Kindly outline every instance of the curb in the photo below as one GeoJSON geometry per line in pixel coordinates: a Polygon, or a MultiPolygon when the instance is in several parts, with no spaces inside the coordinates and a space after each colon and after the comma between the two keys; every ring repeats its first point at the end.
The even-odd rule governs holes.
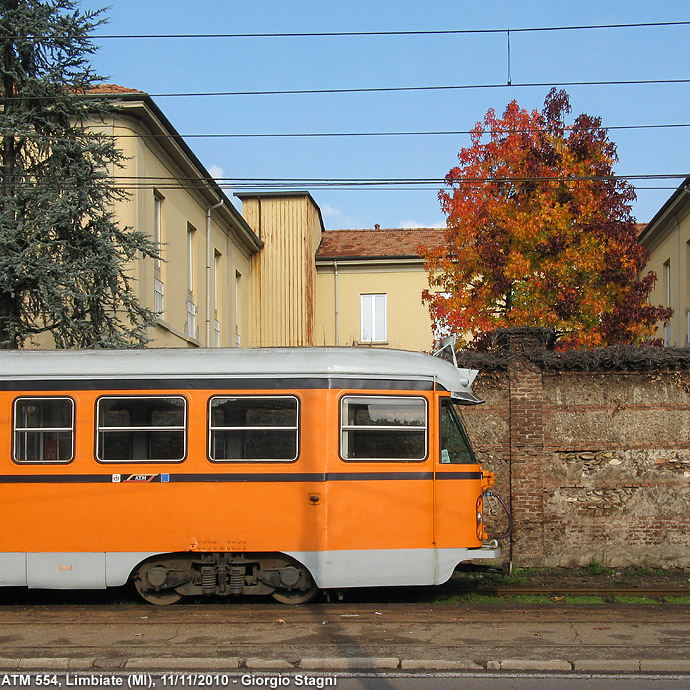
{"type": "MultiPolygon", "coordinates": [[[[487,662],[487,669],[494,670],[525,671],[543,671],[547,672],[568,671],[573,670],[573,666],[570,662],[563,660],[503,660],[499,662],[491,661],[487,662]]],[[[638,663],[638,671],[639,669],[639,661],[638,663]]]]}
{"type": "Polygon", "coordinates": [[[401,662],[400,659],[391,657],[376,658],[358,657],[343,657],[341,658],[305,658],[300,661],[299,668],[307,670],[337,670],[341,671],[380,670],[394,670],[399,668],[401,662]]]}
{"type": "Polygon", "coordinates": [[[508,659],[490,660],[450,659],[402,659],[394,657],[308,657],[297,660],[229,657],[152,658],[118,659],[96,658],[30,657],[24,658],[0,658],[0,673],[51,671],[56,673],[70,671],[105,673],[120,673],[133,671],[162,672],[216,672],[225,671],[290,672],[299,670],[341,672],[392,671],[415,672],[471,672],[494,671],[617,673],[665,673],[690,674],[690,660],[678,659],[578,659],[571,661],[560,659],[508,659]]]}
{"type": "Polygon", "coordinates": [[[581,660],[574,662],[573,667],[575,671],[597,672],[602,671],[629,672],[639,672],[641,660],[581,660]]]}

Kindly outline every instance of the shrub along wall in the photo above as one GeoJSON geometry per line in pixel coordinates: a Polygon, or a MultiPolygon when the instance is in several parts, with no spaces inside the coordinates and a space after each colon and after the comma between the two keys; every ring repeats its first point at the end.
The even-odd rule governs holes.
{"type": "MultiPolygon", "coordinates": [[[[542,329],[515,329],[498,333],[499,355],[462,354],[458,365],[481,369],[473,389],[486,401],[484,405],[460,408],[481,463],[497,475],[496,491],[509,501],[514,517],[513,535],[502,543],[507,557],[520,566],[569,567],[586,564],[593,560],[612,566],[690,567],[690,349],[668,350],[649,348],[618,347],[595,351],[558,353],[549,350],[549,332],[542,329]]],[[[487,520],[497,534],[505,526],[497,501],[487,501],[487,520]]]]}

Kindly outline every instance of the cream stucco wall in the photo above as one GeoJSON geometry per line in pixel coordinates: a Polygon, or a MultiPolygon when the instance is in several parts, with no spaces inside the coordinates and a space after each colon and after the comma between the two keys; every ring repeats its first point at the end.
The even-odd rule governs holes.
{"type": "Polygon", "coordinates": [[[663,339],[668,346],[680,347],[690,344],[688,338],[690,334],[690,193],[685,193],[685,197],[681,196],[678,203],[669,209],[669,213],[658,220],[647,236],[643,235],[641,241],[650,251],[650,259],[645,268],[645,273],[651,269],[657,276],[657,283],[650,297],[650,303],[657,305],[670,306],[674,309],[674,315],[669,325],[665,328],[660,323],[657,332],[657,337],[663,339]]]}
{"type": "MultiPolygon", "coordinates": [[[[123,167],[109,171],[130,195],[113,205],[117,222],[154,237],[156,225],[155,200],[160,200],[161,262],[142,257],[128,266],[142,305],[155,312],[163,304],[150,333],[149,347],[222,347],[340,345],[372,344],[361,342],[361,294],[386,294],[387,338],[374,346],[426,351],[432,347],[431,321],[420,295],[427,284],[422,262],[414,259],[348,261],[338,262],[338,333],[336,337],[336,282],[333,261],[317,262],[316,257],[324,229],[320,210],[308,192],[241,194],[242,216],[213,182],[208,182],[208,173],[146,94],[124,93],[122,109],[115,119],[105,123],[94,123],[94,128],[114,137],[124,156],[123,167]],[[190,319],[188,305],[194,305],[194,317],[190,319]]],[[[41,338],[41,346],[50,347],[49,337],[41,338]]]]}
{"type": "Polygon", "coordinates": [[[310,195],[306,192],[259,194],[261,195],[241,194],[243,216],[264,244],[263,249],[252,256],[252,276],[249,301],[251,308],[249,327],[249,345],[266,347],[285,346],[314,346],[314,318],[316,283],[315,254],[320,242],[323,226],[319,210],[310,195]]]}
{"type": "Polygon", "coordinates": [[[150,347],[232,347],[246,345],[251,310],[249,284],[252,278],[251,255],[257,251],[236,220],[241,218],[227,197],[219,207],[221,195],[201,182],[207,174],[185,155],[173,138],[146,135],[155,133],[156,118],[139,103],[126,103],[123,115],[111,124],[111,130],[126,158],[124,167],[114,172],[129,190],[129,198],[116,204],[114,210],[118,222],[154,236],[154,198],[160,198],[161,262],[140,258],[130,268],[131,275],[136,279],[140,302],[151,310],[155,308],[154,279],[161,280],[164,292],[164,309],[150,333],[150,347]],[[190,231],[192,239],[191,262],[188,239],[190,231]],[[188,182],[196,177],[200,182],[188,182]]]}
{"type": "Polygon", "coordinates": [[[421,293],[427,286],[427,276],[422,263],[415,260],[367,261],[337,261],[337,279],[333,260],[319,262],[317,266],[317,289],[315,331],[315,344],[348,346],[355,345],[372,345],[361,341],[361,294],[385,294],[387,309],[387,340],[375,346],[417,351],[429,351],[433,345],[431,320],[427,307],[421,303],[421,293]],[[337,286],[337,339],[336,334],[336,282],[337,286]]]}

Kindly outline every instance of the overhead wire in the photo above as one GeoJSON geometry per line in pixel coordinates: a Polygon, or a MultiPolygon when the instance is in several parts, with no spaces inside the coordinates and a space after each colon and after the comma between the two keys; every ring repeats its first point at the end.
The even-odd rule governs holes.
{"type": "MultiPolygon", "coordinates": [[[[611,80],[578,81],[526,82],[444,85],[372,87],[305,89],[282,89],[243,91],[174,92],[148,93],[141,92],[141,97],[170,98],[196,98],[274,96],[310,95],[413,92],[521,88],[568,87],[577,86],[628,86],[690,84],[690,78],[671,79],[611,80]]],[[[6,102],[22,100],[27,101],[55,100],[55,96],[11,96],[1,99],[6,102]]],[[[95,98],[102,97],[133,96],[138,92],[127,93],[99,94],[67,94],[67,97],[82,98],[86,96],[95,98]]]]}
{"type": "MultiPolygon", "coordinates": [[[[384,137],[427,136],[448,136],[471,135],[473,130],[422,130],[418,131],[390,131],[368,132],[297,132],[277,133],[234,133],[230,132],[222,133],[139,133],[101,134],[104,136],[116,139],[156,139],[229,138],[319,138],[384,137]]],[[[690,123],[660,123],[658,124],[621,125],[602,125],[602,130],[640,130],[690,127],[690,123]]],[[[46,141],[62,141],[64,137],[37,134],[32,132],[26,133],[13,133],[17,136],[46,141]]],[[[498,130],[488,130],[483,133],[489,135],[499,132],[498,130]]],[[[0,127],[0,136],[9,135],[9,132],[3,133],[0,127]]],[[[511,130],[500,130],[500,133],[511,133],[511,130]]]]}
{"type": "MultiPolygon", "coordinates": [[[[568,31],[684,26],[690,25],[690,21],[667,21],[662,22],[611,23],[607,24],[572,25],[533,27],[520,27],[485,29],[393,30],[344,31],[328,32],[268,32],[222,33],[118,34],[98,34],[91,36],[92,40],[137,39],[215,39],[295,38],[364,37],[465,35],[480,34],[501,34],[509,31],[514,33],[568,31]]],[[[22,35],[8,37],[12,39],[44,40],[51,37],[22,35]]]]}
{"type": "MultiPolygon", "coordinates": [[[[552,86],[570,87],[575,86],[600,86],[690,83],[690,79],[601,80],[587,81],[539,82],[512,82],[510,66],[510,33],[531,32],[596,30],[609,29],[689,26],[690,21],[616,23],[567,26],[477,29],[409,30],[375,31],[242,33],[158,34],[104,34],[92,36],[93,40],[110,39],[156,39],[175,38],[198,39],[221,38],[277,38],[310,37],[385,36],[490,34],[506,34],[508,39],[508,75],[505,83],[371,87],[307,89],[272,89],[245,91],[169,92],[146,94],[152,97],[161,98],[204,97],[237,97],[334,94],[377,93],[509,88],[540,88],[552,86]]],[[[68,36],[12,36],[5,39],[48,40],[52,38],[64,41],[68,36]]],[[[26,100],[43,100],[41,96],[27,97],[5,97],[5,102],[22,98],[26,100]]]]}
{"type": "MultiPolygon", "coordinates": [[[[142,97],[170,98],[191,97],[227,97],[338,94],[438,91],[477,89],[550,87],[673,84],[688,84],[690,79],[605,80],[558,82],[512,82],[509,69],[507,83],[314,89],[293,89],[241,91],[142,93],[142,97]]],[[[522,27],[507,29],[466,29],[387,31],[310,32],[199,34],[105,34],[92,36],[93,40],[109,39],[155,39],[178,38],[190,39],[225,38],[282,38],[307,37],[385,36],[487,34],[538,32],[681,26],[690,25],[690,21],[652,22],[546,27],[522,27]]],[[[303,179],[197,178],[180,178],[164,182],[158,178],[156,184],[143,178],[134,178],[137,182],[127,184],[130,189],[140,188],[144,185],[171,189],[175,185],[189,187],[189,182],[207,186],[209,182],[224,188],[293,188],[297,186],[340,188],[393,188],[418,189],[426,185],[443,185],[445,180],[327,179],[303,179]]],[[[278,138],[429,136],[470,135],[472,130],[438,130],[403,132],[388,131],[380,132],[314,132],[292,133],[244,133],[144,134],[116,135],[116,138],[137,137],[165,138],[278,138]]],[[[607,130],[642,129],[688,127],[690,123],[667,123],[663,124],[619,125],[601,128],[607,130]]],[[[604,179],[648,180],[686,178],[682,175],[618,176],[604,179]]],[[[592,180],[598,178],[564,178],[559,181],[578,182],[592,180]]],[[[479,183],[483,180],[462,180],[466,183],[479,183]]],[[[665,187],[639,189],[674,189],[665,187]]],[[[20,100],[22,96],[3,100],[20,100]]],[[[120,94],[105,94],[112,97],[120,94]]]]}
{"type": "MultiPolygon", "coordinates": [[[[385,189],[397,188],[414,189],[435,189],[448,184],[446,178],[273,178],[185,177],[165,178],[153,176],[130,176],[116,175],[100,178],[112,182],[116,188],[124,190],[151,189],[163,190],[180,189],[204,189],[210,184],[226,189],[266,189],[295,190],[307,188],[316,189],[364,189],[368,188],[385,189]]],[[[538,183],[556,183],[577,184],[593,182],[643,181],[685,179],[688,173],[673,173],[671,174],[640,174],[597,176],[566,176],[544,177],[515,176],[509,177],[467,177],[451,180],[453,185],[469,185],[506,182],[515,183],[533,182],[538,183]]],[[[40,186],[41,182],[21,182],[16,186],[40,186]]]]}

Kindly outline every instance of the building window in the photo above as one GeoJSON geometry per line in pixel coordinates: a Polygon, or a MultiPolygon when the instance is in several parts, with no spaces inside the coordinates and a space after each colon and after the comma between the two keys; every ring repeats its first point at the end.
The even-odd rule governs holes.
{"type": "Polygon", "coordinates": [[[341,401],[340,452],[342,459],[350,461],[376,460],[423,461],[427,456],[427,399],[415,397],[366,396],[344,396],[341,401]]]}
{"type": "Polygon", "coordinates": [[[154,277],[154,317],[162,320],[164,317],[165,304],[164,283],[158,278],[154,277]]]}
{"type": "Polygon", "coordinates": [[[195,290],[195,273],[194,269],[195,263],[195,249],[196,229],[188,223],[187,230],[187,275],[188,279],[187,284],[187,289],[189,293],[193,294],[195,290]]]}
{"type": "Polygon", "coordinates": [[[69,398],[17,398],[14,407],[14,461],[24,463],[66,463],[74,458],[74,401],[69,398]]]}
{"type": "Polygon", "coordinates": [[[162,210],[164,197],[154,190],[153,231],[153,240],[157,250],[158,255],[154,261],[154,313],[155,317],[162,320],[165,314],[165,293],[162,275],[162,262],[161,258],[163,249],[162,210]]]}
{"type": "Polygon", "coordinates": [[[153,230],[153,240],[156,246],[158,252],[158,256],[155,261],[156,267],[160,268],[163,245],[162,218],[162,209],[164,197],[154,190],[153,230]]]}
{"type": "Polygon", "coordinates": [[[387,340],[387,294],[361,294],[361,342],[367,343],[384,342],[387,340]]]}
{"type": "Polygon", "coordinates": [[[102,462],[166,461],[178,462],[184,459],[186,454],[186,399],[181,396],[154,396],[116,397],[100,398],[97,403],[97,459],[102,462]]]}
{"type": "Polygon", "coordinates": [[[221,342],[220,303],[220,277],[221,255],[218,251],[214,251],[213,276],[213,296],[214,326],[214,339],[213,341],[214,347],[220,347],[221,342]]]}
{"type": "Polygon", "coordinates": [[[186,303],[187,311],[187,317],[185,325],[185,335],[195,339],[198,337],[197,324],[197,308],[195,304],[192,300],[188,299],[186,303]]]}
{"type": "MultiPolygon", "coordinates": [[[[671,307],[671,269],[670,260],[664,263],[665,294],[667,307],[671,307]]],[[[664,345],[667,347],[671,346],[671,329],[672,323],[670,320],[664,329],[664,345]]]]}
{"type": "Polygon", "coordinates": [[[297,397],[289,396],[261,397],[250,396],[215,397],[210,400],[209,456],[212,461],[238,462],[245,461],[258,461],[291,462],[296,460],[298,456],[299,405],[297,397]]]}
{"type": "Polygon", "coordinates": [[[240,315],[241,283],[241,274],[236,270],[235,277],[235,347],[241,347],[240,315]]]}

